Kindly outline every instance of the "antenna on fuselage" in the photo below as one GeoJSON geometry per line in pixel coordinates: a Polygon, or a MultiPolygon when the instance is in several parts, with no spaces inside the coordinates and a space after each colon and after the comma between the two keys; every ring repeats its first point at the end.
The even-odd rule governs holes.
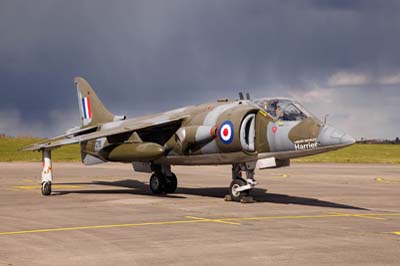
{"type": "Polygon", "coordinates": [[[249,100],[250,100],[250,95],[248,91],[246,94],[246,99],[249,100]]]}
{"type": "Polygon", "coordinates": [[[239,92],[239,100],[244,100],[244,97],[243,92],[239,92]]]}
{"type": "Polygon", "coordinates": [[[329,115],[330,114],[326,114],[324,118],[324,123],[322,124],[326,125],[327,123],[327,119],[329,115]]]}

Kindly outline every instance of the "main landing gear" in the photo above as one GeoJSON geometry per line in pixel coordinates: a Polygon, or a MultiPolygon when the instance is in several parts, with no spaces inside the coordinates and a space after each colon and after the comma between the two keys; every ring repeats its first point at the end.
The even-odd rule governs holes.
{"type": "MultiPolygon", "coordinates": [[[[256,165],[256,162],[249,162],[245,163],[232,164],[232,181],[229,188],[229,195],[225,196],[225,200],[247,203],[253,201],[252,197],[248,195],[253,187],[254,188],[257,183],[254,178],[254,174],[256,165]],[[245,179],[242,175],[243,170],[246,175],[245,179]]],[[[168,165],[152,165],[151,169],[153,173],[150,178],[150,182],[149,182],[152,193],[157,194],[167,193],[167,194],[176,192],[177,186],[177,179],[175,174],[171,171],[171,167],[168,165]]]]}
{"type": "Polygon", "coordinates": [[[176,191],[177,187],[177,180],[176,175],[172,172],[171,171],[171,167],[168,165],[163,165],[161,166],[152,166],[152,170],[154,171],[150,178],[150,183],[149,181],[151,191],[155,194],[169,193],[173,193],[176,191]]]}
{"type": "Polygon", "coordinates": [[[252,188],[254,188],[257,183],[254,178],[254,173],[256,165],[256,162],[247,162],[249,163],[232,164],[232,181],[229,188],[229,195],[224,199],[239,202],[251,202],[253,201],[249,194],[252,188]],[[245,171],[246,175],[246,179],[244,179],[242,175],[242,171],[245,171]]]}
{"type": "Polygon", "coordinates": [[[46,196],[50,195],[52,190],[51,186],[53,177],[52,170],[51,150],[43,150],[42,153],[42,161],[43,165],[42,174],[41,181],[42,179],[41,185],[41,189],[42,195],[46,196]]]}

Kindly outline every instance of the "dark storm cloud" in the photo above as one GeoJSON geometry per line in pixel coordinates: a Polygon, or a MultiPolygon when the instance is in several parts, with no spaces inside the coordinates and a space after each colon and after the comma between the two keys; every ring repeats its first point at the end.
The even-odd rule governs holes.
{"type": "Polygon", "coordinates": [[[314,100],[306,104],[318,114],[337,113],[331,120],[359,138],[371,121],[388,129],[384,133],[371,128],[366,136],[396,136],[400,122],[393,112],[399,104],[400,56],[398,52],[400,33],[399,2],[395,1],[189,1],[171,1],[4,1],[0,3],[0,75],[2,96],[0,100],[0,130],[10,134],[25,133],[48,136],[61,132],[64,128],[78,123],[78,111],[72,78],[79,75],[87,78],[108,107],[116,113],[126,113],[133,116],[225,97],[235,98],[237,91],[243,88],[260,97],[279,95],[303,98],[308,95],[314,100]],[[337,102],[319,105],[328,98],[337,102]],[[365,111],[370,111],[374,114],[365,115],[365,111]],[[371,111],[371,107],[381,107],[371,111]]]}

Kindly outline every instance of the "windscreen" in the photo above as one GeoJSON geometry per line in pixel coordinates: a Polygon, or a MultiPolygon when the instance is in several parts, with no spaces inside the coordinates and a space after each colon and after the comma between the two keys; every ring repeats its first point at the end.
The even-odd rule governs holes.
{"type": "Polygon", "coordinates": [[[277,98],[275,99],[269,99],[265,98],[263,99],[258,99],[254,101],[258,105],[271,116],[278,120],[287,121],[300,121],[305,119],[309,117],[313,117],[313,115],[305,109],[302,105],[295,101],[288,99],[277,98]]]}

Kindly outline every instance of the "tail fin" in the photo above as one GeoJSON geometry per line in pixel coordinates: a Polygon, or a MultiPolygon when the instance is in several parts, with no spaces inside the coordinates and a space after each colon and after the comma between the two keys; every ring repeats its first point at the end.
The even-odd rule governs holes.
{"type": "Polygon", "coordinates": [[[114,120],[114,115],[110,112],[107,109],[103,104],[89,84],[86,80],[80,77],[74,79],[77,90],[79,107],[80,107],[80,111],[82,124],[82,128],[92,126],[103,123],[110,122],[114,120]]]}

